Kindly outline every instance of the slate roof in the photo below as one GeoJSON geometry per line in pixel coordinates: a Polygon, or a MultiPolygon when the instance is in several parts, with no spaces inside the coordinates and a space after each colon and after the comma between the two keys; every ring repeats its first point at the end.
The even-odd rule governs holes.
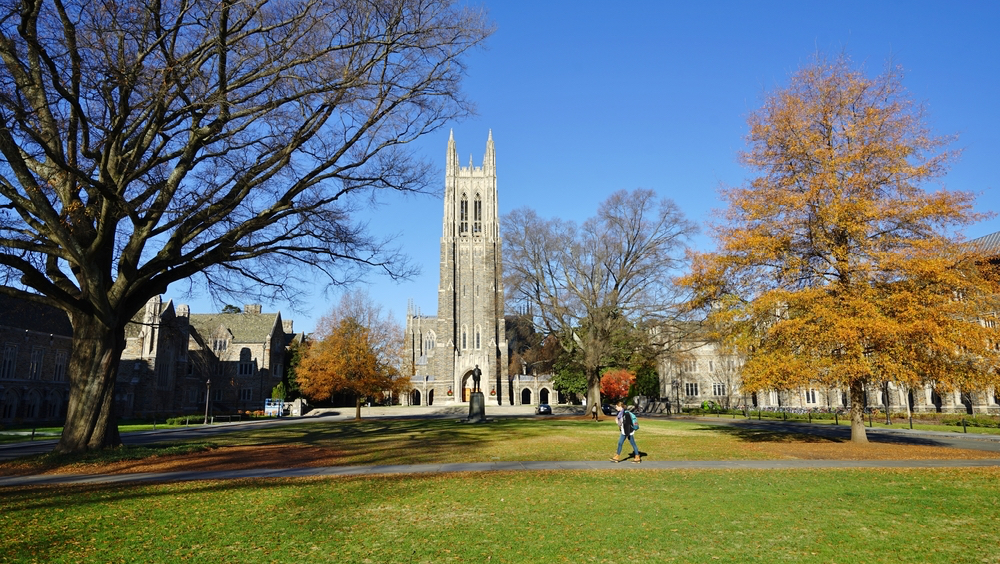
{"type": "Polygon", "coordinates": [[[968,244],[976,247],[985,254],[995,256],[1000,255],[1000,232],[996,232],[979,238],[968,241],[968,244]]]}
{"type": "Polygon", "coordinates": [[[279,313],[219,313],[217,314],[191,314],[189,323],[200,335],[207,339],[213,335],[220,325],[224,326],[233,334],[233,343],[264,343],[277,322],[278,331],[283,330],[278,320],[279,313]]]}
{"type": "Polygon", "coordinates": [[[0,325],[22,330],[28,330],[70,337],[72,336],[72,328],[68,316],[63,310],[27,300],[20,299],[0,294],[0,325]]]}

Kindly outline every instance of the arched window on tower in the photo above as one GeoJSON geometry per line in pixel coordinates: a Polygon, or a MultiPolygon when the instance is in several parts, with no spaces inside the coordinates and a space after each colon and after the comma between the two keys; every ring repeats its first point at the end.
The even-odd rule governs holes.
{"type": "Polygon", "coordinates": [[[482,201],[478,192],[475,196],[473,211],[473,236],[479,236],[482,232],[482,201]]]}
{"type": "Polygon", "coordinates": [[[459,216],[459,232],[460,236],[464,236],[468,234],[468,200],[467,195],[463,193],[460,201],[459,216]]]}
{"type": "Polygon", "coordinates": [[[467,330],[466,326],[462,325],[461,336],[461,348],[464,349],[468,348],[467,345],[467,330]]]}
{"type": "Polygon", "coordinates": [[[475,348],[480,350],[481,346],[481,331],[480,326],[477,325],[475,329],[475,348]]]}

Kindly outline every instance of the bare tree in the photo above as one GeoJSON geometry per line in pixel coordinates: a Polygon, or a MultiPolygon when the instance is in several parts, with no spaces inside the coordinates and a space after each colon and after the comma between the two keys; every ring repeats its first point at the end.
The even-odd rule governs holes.
{"type": "Polygon", "coordinates": [[[73,0],[0,0],[0,114],[0,211],[0,292],[60,307],[68,313],[75,333],[69,369],[71,388],[66,425],[57,451],[81,451],[120,443],[112,407],[115,372],[124,343],[124,325],[152,297],[179,280],[191,280],[221,294],[293,295],[303,265],[324,272],[332,283],[348,282],[371,267],[402,277],[412,270],[389,241],[374,239],[351,215],[380,190],[420,191],[428,185],[428,166],[414,159],[405,144],[471,111],[460,91],[464,55],[492,32],[483,14],[452,5],[449,0],[152,0],[146,3],[73,0]]]}
{"type": "Polygon", "coordinates": [[[565,350],[574,352],[587,375],[587,398],[591,405],[600,402],[600,371],[616,352],[615,338],[630,326],[672,324],[678,319],[676,290],[672,278],[682,261],[688,240],[695,228],[671,200],[657,198],[654,191],[638,189],[632,192],[617,191],[600,205],[597,215],[579,226],[559,219],[544,220],[528,207],[515,210],[503,219],[505,254],[505,283],[512,301],[530,304],[538,324],[549,334],[558,335],[565,350]]]}

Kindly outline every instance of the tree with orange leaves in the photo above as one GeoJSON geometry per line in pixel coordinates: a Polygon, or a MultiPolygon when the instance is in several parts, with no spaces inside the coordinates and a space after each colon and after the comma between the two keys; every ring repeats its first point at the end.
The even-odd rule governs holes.
{"type": "Polygon", "coordinates": [[[628,396],[630,389],[636,378],[635,374],[625,369],[612,369],[605,372],[600,379],[601,396],[613,403],[624,399],[628,396]]]}
{"type": "Polygon", "coordinates": [[[773,92],[749,118],[748,148],[740,160],[757,174],[747,184],[722,190],[728,205],[714,231],[718,251],[694,256],[692,273],[683,281],[697,293],[691,305],[704,308],[722,338],[745,358],[741,379],[745,391],[800,389],[814,383],[850,391],[852,442],[867,443],[863,420],[866,386],[893,382],[909,388],[930,385],[939,390],[983,390],[1000,384],[996,368],[1000,362],[995,331],[978,321],[984,312],[997,312],[998,285],[982,272],[983,262],[955,231],[982,218],[973,211],[973,194],[946,190],[926,191],[921,186],[944,175],[955,153],[945,150],[950,139],[931,134],[920,109],[905,93],[897,67],[871,79],[842,56],[832,61],[821,59],[794,74],[788,87],[773,92]]]}
{"type": "Polygon", "coordinates": [[[296,370],[296,380],[302,395],[313,400],[327,400],[335,393],[346,392],[356,395],[356,419],[361,419],[361,400],[366,397],[382,397],[403,392],[407,389],[407,381],[401,370],[403,331],[389,316],[382,314],[381,307],[373,303],[366,293],[358,291],[344,295],[339,304],[331,313],[320,319],[316,333],[318,340],[312,341],[306,349],[296,370]]]}

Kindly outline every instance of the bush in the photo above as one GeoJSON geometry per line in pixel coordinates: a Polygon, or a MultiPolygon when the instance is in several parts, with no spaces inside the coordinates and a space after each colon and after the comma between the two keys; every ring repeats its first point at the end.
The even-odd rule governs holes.
{"type": "Polygon", "coordinates": [[[966,426],[988,428],[1000,428],[1000,418],[991,416],[973,416],[967,415],[963,416],[959,415],[957,416],[945,416],[941,418],[941,424],[955,426],[963,426],[963,419],[966,426]]]}
{"type": "Polygon", "coordinates": [[[177,425],[196,424],[200,424],[204,422],[204,414],[189,414],[191,415],[186,415],[171,417],[165,420],[167,425],[177,425]]]}

